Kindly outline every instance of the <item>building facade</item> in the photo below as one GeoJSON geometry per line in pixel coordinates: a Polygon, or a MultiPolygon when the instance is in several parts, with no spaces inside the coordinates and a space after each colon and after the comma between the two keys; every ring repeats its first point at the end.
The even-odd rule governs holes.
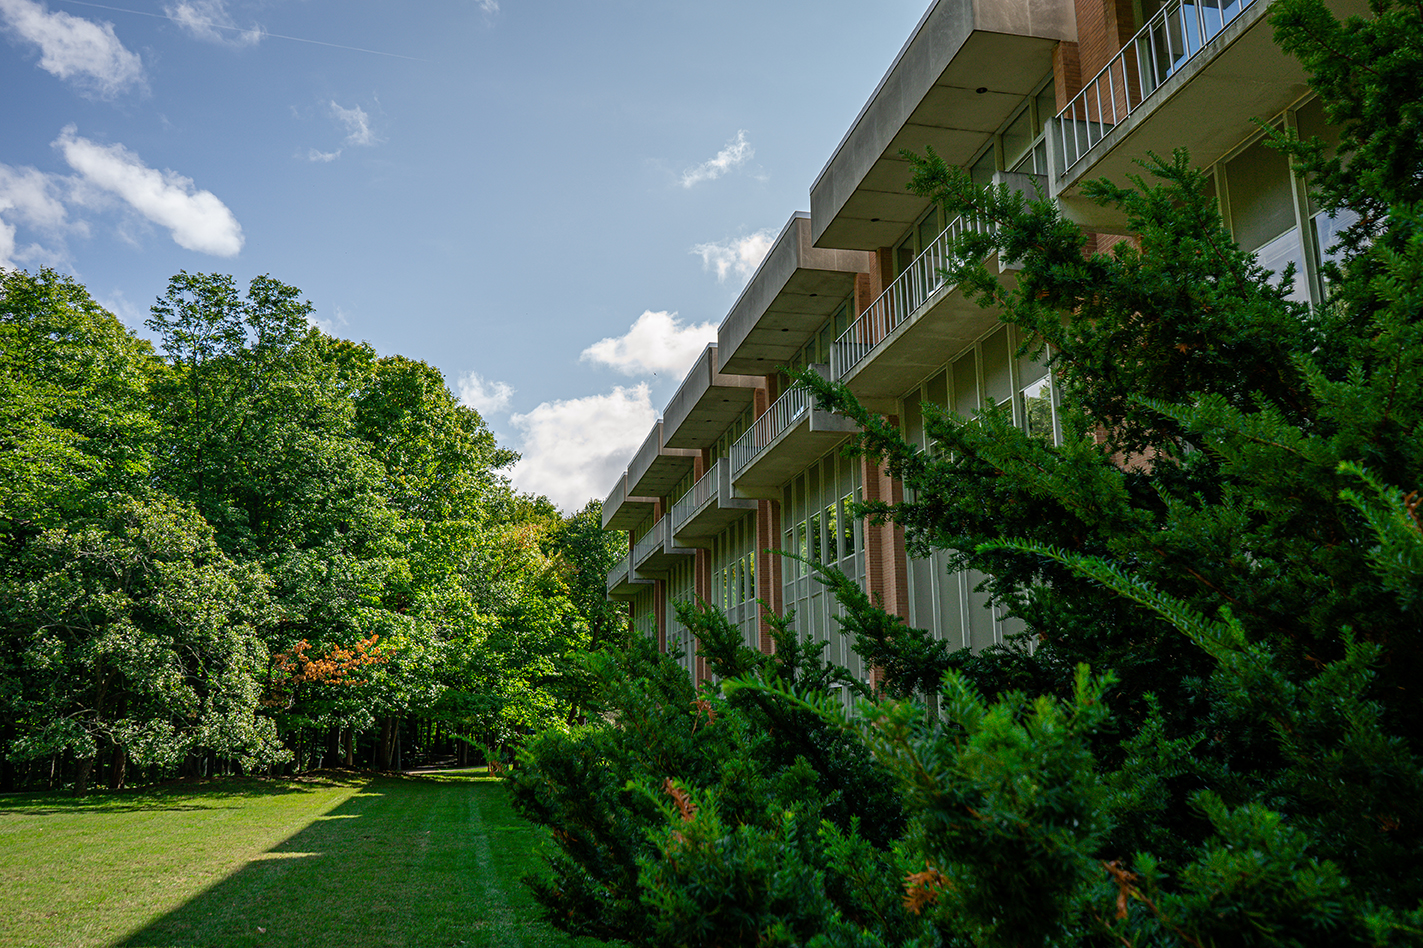
{"type": "MultiPolygon", "coordinates": [[[[694,679],[707,676],[688,632],[676,619],[675,602],[703,599],[726,611],[753,648],[771,649],[763,602],[779,613],[793,608],[801,636],[830,642],[826,657],[867,678],[835,626],[837,604],[798,560],[767,552],[776,549],[837,566],[892,612],[956,646],[982,649],[1014,632],[1014,621],[995,612],[975,573],[950,573],[944,556],[908,557],[899,528],[866,524],[849,516],[855,501],[902,499],[902,486],[868,462],[844,458],[838,449],[857,430],[848,419],[817,410],[804,390],[788,386],[784,368],[808,368],[840,382],[926,450],[921,409],[926,401],[969,416],[987,404],[1011,407],[1015,422],[1037,437],[1060,439],[1052,378],[1043,366],[1019,357],[1016,333],[939,276],[951,239],[972,222],[947,219],[941,209],[905,190],[912,171],[900,152],[929,148],[976,180],[1047,195],[1103,249],[1129,236],[1123,221],[1082,197],[1082,182],[1104,177],[1125,183],[1140,158],[1184,147],[1208,174],[1223,216],[1238,243],[1277,273],[1294,263],[1296,297],[1317,304],[1325,297],[1319,269],[1340,222],[1320,212],[1282,154],[1264,144],[1259,120],[1307,136],[1331,134],[1297,64],[1274,45],[1263,0],[935,0],[810,189],[810,212],[794,213],[603,505],[604,528],[628,533],[628,557],[608,575],[608,596],[630,601],[632,626],[681,658],[694,679]]],[[[1364,4],[1333,0],[1339,15],[1363,12],[1364,4]]]]}

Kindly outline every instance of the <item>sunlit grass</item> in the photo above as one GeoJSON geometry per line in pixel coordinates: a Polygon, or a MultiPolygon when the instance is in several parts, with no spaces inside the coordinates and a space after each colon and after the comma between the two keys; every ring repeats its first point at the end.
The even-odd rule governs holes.
{"type": "Polygon", "coordinates": [[[96,946],[282,946],[286,948],[354,946],[571,945],[543,923],[518,879],[535,868],[533,830],[513,814],[502,786],[483,778],[454,774],[399,778],[325,776],[305,781],[226,781],[200,788],[172,787],[143,792],[98,795],[81,800],[55,795],[0,796],[0,945],[30,948],[96,946]]]}

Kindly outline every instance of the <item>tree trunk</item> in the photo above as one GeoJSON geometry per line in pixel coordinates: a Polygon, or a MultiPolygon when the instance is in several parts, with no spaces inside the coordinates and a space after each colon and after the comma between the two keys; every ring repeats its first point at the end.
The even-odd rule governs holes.
{"type": "Polygon", "coordinates": [[[376,769],[382,771],[389,771],[391,767],[391,761],[393,745],[393,716],[388,715],[383,718],[381,732],[377,742],[376,769]]]}
{"type": "Polygon", "coordinates": [[[124,788],[125,782],[127,758],[126,750],[120,746],[114,746],[111,758],[109,778],[109,789],[114,790],[120,790],[124,788]]]}
{"type": "Polygon", "coordinates": [[[347,728],[345,736],[346,740],[345,745],[345,763],[346,767],[354,769],[355,765],[355,739],[354,728],[347,728]]]}
{"type": "Polygon", "coordinates": [[[87,792],[89,776],[95,761],[92,756],[76,760],[76,774],[73,792],[74,796],[84,796],[87,792]]]}

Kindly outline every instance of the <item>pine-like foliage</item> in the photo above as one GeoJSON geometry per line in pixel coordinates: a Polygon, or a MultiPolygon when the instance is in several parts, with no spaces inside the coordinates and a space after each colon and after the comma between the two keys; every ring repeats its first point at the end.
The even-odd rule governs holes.
{"type": "MultiPolygon", "coordinates": [[[[822,404],[856,418],[864,431],[855,445],[904,481],[910,501],[864,511],[902,524],[913,550],[946,549],[953,567],[984,572],[996,605],[1023,620],[1024,638],[981,654],[953,653],[878,609],[846,579],[824,574],[844,605],[857,651],[884,673],[883,692],[847,719],[821,694],[759,671],[702,692],[701,701],[728,702],[719,727],[741,720],[738,701],[810,715],[873,756],[873,772],[896,790],[906,823],[893,841],[833,819],[810,831],[833,770],[798,799],[766,790],[763,809],[750,818],[723,772],[656,770],[661,735],[637,734],[646,769],[621,814],[642,806],[635,875],[643,899],[637,927],[599,933],[645,944],[1044,945],[1383,945],[1423,943],[1423,647],[1419,614],[1423,568],[1423,200],[1419,94],[1423,89],[1423,9],[1378,1],[1369,17],[1340,24],[1315,0],[1278,0],[1272,17],[1281,45],[1304,62],[1342,135],[1338,151],[1279,137],[1326,208],[1356,213],[1326,305],[1310,310],[1234,244],[1188,155],[1150,159],[1132,188],[1099,182],[1090,193],[1122,214],[1139,240],[1096,254],[1054,207],[1001,189],[982,191],[930,153],[916,158],[915,191],[995,226],[960,238],[949,278],[1019,329],[1054,369],[1063,443],[1032,438],[996,408],[966,418],[926,403],[924,428],[939,450],[921,452],[841,388],[804,375],[822,404]],[[756,907],[733,927],[704,922],[715,905],[756,907]],[[1011,285],[982,263],[992,258],[1017,261],[1011,285]]],[[[707,734],[682,725],[676,747],[754,765],[775,741],[752,721],[735,744],[701,752],[707,734]]],[[[600,728],[598,742],[632,742],[627,717],[600,728]]],[[[562,754],[535,744],[529,764],[546,768],[562,754]]],[[[538,813],[562,838],[562,814],[538,813]]],[[[556,862],[562,886],[572,864],[556,862]]]]}

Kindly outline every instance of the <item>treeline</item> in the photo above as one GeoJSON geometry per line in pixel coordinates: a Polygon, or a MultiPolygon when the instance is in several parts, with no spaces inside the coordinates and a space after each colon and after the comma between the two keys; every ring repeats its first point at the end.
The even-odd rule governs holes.
{"type": "Polygon", "coordinates": [[[297,289],[261,275],[242,292],[228,276],[180,273],[171,280],[148,322],[159,348],[129,332],[70,278],[44,270],[0,275],[0,790],[103,781],[112,787],[173,777],[300,770],[317,766],[408,766],[439,750],[464,762],[531,729],[562,725],[581,715],[581,685],[563,661],[569,652],[617,641],[626,623],[603,596],[604,575],[616,554],[601,529],[596,503],[566,519],[544,498],[517,495],[502,472],[518,457],[499,446],[477,412],[459,403],[432,366],[320,333],[297,289]]]}

